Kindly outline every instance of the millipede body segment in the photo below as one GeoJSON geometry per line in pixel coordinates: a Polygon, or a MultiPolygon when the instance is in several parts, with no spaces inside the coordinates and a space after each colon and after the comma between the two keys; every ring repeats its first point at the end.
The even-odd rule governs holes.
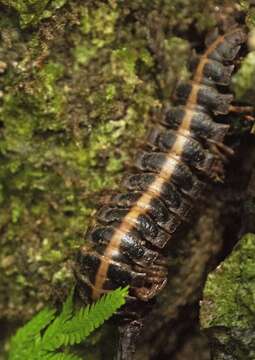
{"type": "Polygon", "coordinates": [[[230,126],[218,121],[218,118],[228,114],[234,97],[226,92],[230,83],[235,61],[241,47],[246,41],[246,32],[243,28],[237,27],[224,35],[213,35],[206,40],[207,49],[203,54],[194,56],[190,65],[193,75],[191,81],[177,85],[174,100],[176,105],[167,110],[161,124],[152,129],[148,137],[146,147],[140,152],[135,161],[136,172],[125,176],[122,185],[122,192],[112,195],[108,202],[96,214],[95,224],[86,235],[86,244],[79,250],[75,270],[80,296],[88,302],[95,300],[106,292],[121,286],[130,285],[130,295],[139,301],[147,301],[159,293],[167,282],[167,262],[166,253],[167,245],[175,237],[183,226],[191,222],[195,206],[204,195],[209,181],[222,176],[222,170],[227,148],[224,144],[224,139],[230,126]]]}

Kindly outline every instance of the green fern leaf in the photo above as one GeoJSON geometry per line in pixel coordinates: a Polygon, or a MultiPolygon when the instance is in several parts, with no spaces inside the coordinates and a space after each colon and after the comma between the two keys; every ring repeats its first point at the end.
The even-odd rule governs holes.
{"type": "Polygon", "coordinates": [[[80,357],[73,354],[65,353],[48,353],[42,357],[41,360],[83,360],[80,357]]]}
{"type": "Polygon", "coordinates": [[[45,346],[46,349],[50,350],[54,350],[56,348],[54,347],[52,348],[51,344],[56,335],[61,333],[61,329],[66,321],[67,321],[72,317],[73,313],[73,300],[72,302],[74,289],[73,288],[63,305],[62,312],[55,319],[47,329],[43,337],[43,342],[45,346]]]}
{"type": "Polygon", "coordinates": [[[42,310],[35,316],[23,327],[18,330],[16,334],[12,337],[11,341],[10,346],[9,360],[19,360],[29,358],[29,354],[31,350],[31,348],[35,346],[36,342],[39,343],[41,338],[40,333],[54,318],[56,310],[53,309],[46,308],[42,310]]]}
{"type": "Polygon", "coordinates": [[[55,331],[57,327],[53,322],[46,331],[42,340],[48,350],[54,350],[63,345],[72,345],[77,344],[84,340],[90,333],[101,325],[115,313],[125,302],[125,298],[128,293],[128,287],[122,289],[118,289],[103,296],[95,303],[79,310],[73,317],[69,317],[61,322],[61,327],[58,326],[58,330],[56,333],[55,331]],[[55,334],[56,335],[52,336],[53,332],[51,328],[53,325],[55,334]]]}
{"type": "Polygon", "coordinates": [[[95,303],[79,310],[75,315],[72,301],[73,291],[71,292],[63,306],[62,311],[59,316],[55,317],[56,310],[47,308],[43,310],[22,328],[18,330],[16,334],[11,340],[11,347],[8,360],[83,360],[76,355],[65,352],[56,352],[61,346],[77,344],[83,340],[95,329],[112,316],[117,309],[125,303],[125,298],[128,293],[128,287],[122,289],[118,289],[105,295],[95,303]]]}
{"type": "Polygon", "coordinates": [[[70,293],[67,298],[64,304],[63,305],[61,313],[59,316],[62,320],[63,321],[72,316],[74,309],[73,305],[73,301],[74,287],[70,292],[70,293]]]}

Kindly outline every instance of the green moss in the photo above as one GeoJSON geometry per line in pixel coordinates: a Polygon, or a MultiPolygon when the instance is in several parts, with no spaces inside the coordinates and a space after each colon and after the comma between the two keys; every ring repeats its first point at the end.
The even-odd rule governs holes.
{"type": "Polygon", "coordinates": [[[247,12],[249,10],[250,6],[250,1],[248,0],[239,0],[238,2],[240,6],[240,7],[242,10],[247,12]]]}
{"type": "Polygon", "coordinates": [[[128,47],[124,47],[113,51],[111,59],[112,63],[113,74],[117,77],[121,77],[125,83],[125,87],[127,92],[131,92],[139,82],[135,69],[136,63],[139,57],[138,53],[133,47],[129,48],[128,47]]]}
{"type": "Polygon", "coordinates": [[[91,11],[89,8],[85,7],[82,10],[81,26],[80,27],[81,33],[86,36],[82,38],[82,42],[77,45],[74,50],[74,54],[79,64],[85,65],[96,56],[98,50],[103,47],[110,43],[115,39],[114,28],[119,15],[118,11],[105,4],[100,4],[96,10],[91,11]]]}
{"type": "Polygon", "coordinates": [[[237,73],[233,76],[232,81],[233,89],[236,95],[238,100],[244,101],[244,103],[250,102],[251,104],[254,103],[255,98],[254,97],[254,88],[253,86],[255,78],[255,61],[254,40],[255,14],[255,10],[253,6],[251,6],[250,1],[244,0],[240,0],[239,3],[242,10],[246,12],[246,23],[250,31],[249,35],[248,44],[251,45],[250,51],[246,57],[242,62],[241,66],[237,73]]]}
{"type": "Polygon", "coordinates": [[[202,306],[202,326],[207,327],[219,325],[229,327],[247,328],[252,327],[254,323],[255,313],[255,264],[254,260],[255,248],[255,235],[249,234],[242,238],[242,239],[233,252],[217,269],[215,272],[209,275],[204,291],[204,298],[202,306]]]}
{"type": "Polygon", "coordinates": [[[0,2],[16,10],[20,17],[20,22],[22,29],[30,25],[35,25],[41,20],[50,17],[55,11],[63,6],[68,0],[1,0],[0,2]]]}
{"type": "Polygon", "coordinates": [[[254,92],[255,70],[255,51],[251,51],[248,55],[244,60],[240,69],[233,78],[233,85],[235,93],[236,94],[238,99],[246,102],[250,101],[252,103],[254,100],[254,92]]]}
{"type": "Polygon", "coordinates": [[[251,30],[255,25],[255,10],[253,6],[249,0],[239,0],[240,9],[245,12],[246,12],[246,23],[251,30]]]}

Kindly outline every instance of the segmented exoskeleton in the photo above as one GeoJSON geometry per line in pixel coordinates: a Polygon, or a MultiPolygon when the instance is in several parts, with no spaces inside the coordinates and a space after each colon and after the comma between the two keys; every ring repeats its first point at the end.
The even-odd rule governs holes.
{"type": "Polygon", "coordinates": [[[140,152],[135,161],[136,172],[125,176],[122,185],[122,191],[118,194],[112,195],[107,204],[97,212],[94,227],[86,234],[86,243],[79,251],[75,270],[80,295],[88,302],[96,299],[106,292],[121,286],[130,285],[130,296],[140,301],[147,301],[159,293],[167,282],[167,264],[165,252],[169,243],[184,225],[192,221],[193,208],[203,196],[210,180],[214,178],[221,178],[224,160],[230,151],[224,144],[224,139],[229,129],[229,125],[222,123],[222,118],[234,109],[232,102],[235,96],[225,92],[228,88],[234,68],[234,61],[237,57],[241,46],[246,42],[246,30],[238,27],[224,35],[210,36],[206,42],[207,50],[201,55],[194,56],[191,62],[192,79],[177,86],[174,99],[175,103],[166,113],[161,124],[150,131],[144,151],[140,152]],[[217,121],[220,115],[221,122],[217,121]]]}

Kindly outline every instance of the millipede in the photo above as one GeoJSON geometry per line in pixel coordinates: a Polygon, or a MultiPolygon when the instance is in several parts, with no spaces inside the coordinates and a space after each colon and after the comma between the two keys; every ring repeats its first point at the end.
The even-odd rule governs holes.
{"type": "Polygon", "coordinates": [[[140,304],[148,303],[158,295],[166,285],[168,273],[167,253],[169,244],[194,220],[194,210],[205,195],[211,181],[222,181],[224,174],[224,164],[234,151],[224,142],[230,127],[227,117],[231,112],[245,113],[245,107],[235,106],[234,96],[229,89],[231,79],[240,56],[241,49],[245,48],[247,40],[247,29],[243,26],[235,26],[223,35],[216,29],[206,39],[204,53],[193,55],[190,62],[191,80],[179,83],[176,87],[173,99],[173,105],[167,109],[159,124],[152,128],[146,140],[146,144],[136,157],[134,164],[134,171],[125,175],[123,179],[120,192],[112,195],[96,214],[93,225],[86,234],[86,244],[79,249],[75,267],[75,273],[77,280],[77,288],[81,298],[88,302],[94,301],[110,290],[129,285],[130,300],[140,304]]]}

